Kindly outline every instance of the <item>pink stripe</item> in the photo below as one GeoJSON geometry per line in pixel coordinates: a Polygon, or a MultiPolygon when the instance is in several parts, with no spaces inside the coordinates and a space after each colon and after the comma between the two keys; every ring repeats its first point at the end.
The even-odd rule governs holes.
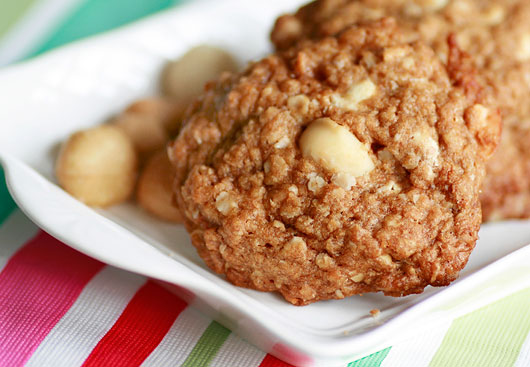
{"type": "Polygon", "coordinates": [[[72,249],[45,233],[41,232],[13,255],[0,274],[0,366],[22,366],[29,358],[45,337],[72,305],[88,282],[105,265],[72,249]]]}

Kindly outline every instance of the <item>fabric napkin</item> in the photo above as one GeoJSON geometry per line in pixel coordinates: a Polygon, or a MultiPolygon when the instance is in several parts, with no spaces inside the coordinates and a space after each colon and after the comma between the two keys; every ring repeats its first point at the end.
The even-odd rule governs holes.
{"type": "MultiPolygon", "coordinates": [[[[218,323],[204,316],[156,282],[106,265],[74,250],[37,228],[16,206],[8,194],[2,170],[0,168],[0,366],[217,366],[289,366],[283,362],[249,344],[218,323]]],[[[390,367],[530,366],[530,288],[474,312],[401,342],[347,365],[351,367],[390,367]]],[[[9,0],[0,4],[0,57],[6,39],[27,39],[29,51],[18,57],[38,54],[69,41],[115,27],[175,4],[178,0],[9,0]],[[45,31],[41,31],[40,38],[27,36],[38,31],[30,17],[51,19],[45,31]],[[55,16],[47,15],[47,10],[56,12],[55,16]]]]}

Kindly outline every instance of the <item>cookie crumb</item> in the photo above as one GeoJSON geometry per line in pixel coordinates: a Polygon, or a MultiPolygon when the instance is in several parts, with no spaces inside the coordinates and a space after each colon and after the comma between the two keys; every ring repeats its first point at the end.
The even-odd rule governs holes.
{"type": "Polygon", "coordinates": [[[373,309],[371,310],[370,311],[370,315],[374,318],[375,318],[379,317],[380,313],[380,310],[378,309],[373,309]]]}

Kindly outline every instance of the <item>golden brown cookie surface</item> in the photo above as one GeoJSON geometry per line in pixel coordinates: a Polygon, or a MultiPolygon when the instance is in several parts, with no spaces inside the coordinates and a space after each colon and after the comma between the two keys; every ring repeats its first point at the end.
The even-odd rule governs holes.
{"type": "Polygon", "coordinates": [[[240,75],[226,76],[208,86],[205,94],[189,111],[179,135],[173,144],[171,157],[177,171],[176,196],[194,245],[207,265],[236,285],[267,291],[278,291],[291,303],[301,305],[321,300],[379,291],[395,296],[421,292],[426,285],[445,285],[455,279],[473,249],[481,219],[478,195],[484,174],[484,161],[496,144],[499,121],[488,107],[483,105],[471,71],[459,52],[453,49],[449,71],[430,48],[419,42],[407,43],[391,18],[378,22],[348,29],[339,36],[301,44],[295,48],[268,57],[251,65],[240,75]]]}
{"type": "Polygon", "coordinates": [[[488,163],[486,178],[481,199],[485,220],[530,217],[530,148],[527,142],[530,137],[530,50],[530,2],[526,0],[318,0],[300,9],[296,14],[286,15],[278,19],[271,37],[279,50],[306,38],[316,39],[337,33],[346,27],[365,19],[376,19],[392,14],[405,28],[410,39],[421,38],[433,46],[442,60],[447,58],[447,35],[454,32],[459,46],[472,55],[482,74],[492,88],[504,121],[504,130],[498,151],[488,163]]]}

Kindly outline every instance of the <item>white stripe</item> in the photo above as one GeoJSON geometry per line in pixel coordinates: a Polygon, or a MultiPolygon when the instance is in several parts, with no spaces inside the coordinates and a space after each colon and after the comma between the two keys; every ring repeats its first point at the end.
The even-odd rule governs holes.
{"type": "Polygon", "coordinates": [[[188,306],[178,317],[173,324],[170,329],[161,342],[142,364],[143,367],[179,366],[188,356],[205,330],[212,321],[188,306]]]}
{"type": "Polygon", "coordinates": [[[247,367],[258,366],[267,354],[258,349],[233,333],[231,333],[216,355],[211,362],[209,366],[216,367],[223,367],[227,366],[236,367],[247,367]]]}
{"type": "Polygon", "coordinates": [[[28,54],[37,44],[41,43],[57,23],[73,10],[72,9],[82,0],[38,0],[0,41],[0,66],[5,65],[18,60],[28,54]]]}
{"type": "Polygon", "coordinates": [[[526,367],[530,366],[530,333],[529,333],[526,338],[523,344],[518,357],[513,367],[526,367]]]}
{"type": "Polygon", "coordinates": [[[101,271],[88,283],[72,306],[46,337],[31,357],[26,366],[53,367],[63,366],[68,367],[80,366],[101,339],[115,323],[131,299],[137,291],[146,281],[144,277],[107,266],[101,271]]]}
{"type": "Polygon", "coordinates": [[[441,344],[452,322],[446,322],[439,325],[434,329],[429,329],[412,338],[405,341],[396,343],[390,350],[388,354],[382,363],[380,367],[423,367],[428,366],[438,348],[441,344]]]}
{"type": "Polygon", "coordinates": [[[38,233],[38,227],[29,220],[19,209],[15,209],[0,227],[0,271],[4,268],[5,264],[14,253],[38,233]]]}

